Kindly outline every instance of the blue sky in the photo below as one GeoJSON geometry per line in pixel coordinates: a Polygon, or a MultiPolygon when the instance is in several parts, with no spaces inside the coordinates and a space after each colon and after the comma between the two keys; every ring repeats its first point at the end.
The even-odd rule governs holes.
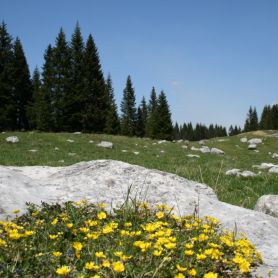
{"type": "Polygon", "coordinates": [[[77,20],[80,24],[84,40],[91,32],[99,50],[104,75],[111,73],[117,102],[120,103],[127,76],[131,75],[136,94],[138,105],[143,95],[148,99],[153,85],[158,92],[163,89],[166,93],[171,108],[173,121],[186,122],[218,123],[226,126],[233,124],[243,125],[249,106],[256,106],[259,114],[265,104],[278,103],[278,1],[274,0],[265,1],[261,0],[143,0],[137,1],[115,0],[55,0],[41,1],[1,0],[0,21],[4,20],[7,25],[9,33],[14,37],[18,36],[22,41],[31,72],[36,65],[42,67],[44,51],[49,43],[54,44],[59,28],[63,27],[69,41],[77,20]]]}

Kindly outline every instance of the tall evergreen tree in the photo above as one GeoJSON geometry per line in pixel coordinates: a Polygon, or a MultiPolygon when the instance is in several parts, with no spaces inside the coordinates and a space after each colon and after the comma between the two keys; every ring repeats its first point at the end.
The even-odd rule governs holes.
{"type": "Polygon", "coordinates": [[[123,92],[123,97],[121,103],[121,113],[122,111],[121,120],[121,133],[124,135],[130,136],[134,136],[135,134],[136,117],[135,98],[135,93],[134,89],[132,85],[131,77],[129,75],[126,82],[126,86],[123,92]]]}
{"type": "Polygon", "coordinates": [[[28,106],[28,118],[29,124],[31,129],[35,129],[43,131],[47,131],[49,129],[48,122],[48,108],[47,101],[45,95],[45,94],[42,89],[42,86],[40,78],[40,73],[37,67],[36,67],[33,74],[32,81],[33,92],[32,95],[32,99],[28,106]]]}
{"type": "Polygon", "coordinates": [[[103,132],[105,128],[106,122],[107,113],[109,108],[109,97],[102,71],[100,62],[98,52],[93,39],[92,35],[90,34],[87,40],[84,55],[84,102],[83,125],[83,129],[88,131],[99,132],[103,132]]]}
{"type": "Polygon", "coordinates": [[[13,119],[15,128],[18,130],[24,129],[25,130],[29,128],[27,117],[27,106],[32,98],[32,86],[29,69],[25,56],[22,45],[19,39],[20,38],[16,38],[14,45],[14,99],[16,107],[16,112],[13,119]]]}
{"type": "Polygon", "coordinates": [[[265,105],[267,106],[264,106],[261,116],[260,123],[260,128],[264,130],[268,130],[273,128],[272,117],[272,110],[270,106],[269,105],[265,105]]]}
{"type": "Polygon", "coordinates": [[[250,106],[246,119],[244,127],[244,131],[246,132],[251,131],[251,120],[253,115],[253,111],[251,106],[250,106]]]}
{"type": "Polygon", "coordinates": [[[141,107],[142,112],[142,116],[143,124],[144,132],[143,136],[146,136],[147,123],[148,117],[148,108],[144,95],[143,97],[140,105],[141,107]]]}
{"type": "Polygon", "coordinates": [[[146,126],[146,135],[151,138],[155,138],[155,134],[157,133],[157,117],[158,119],[157,110],[158,102],[156,92],[154,86],[151,91],[150,98],[148,105],[148,114],[146,126]]]}
{"type": "Polygon", "coordinates": [[[145,127],[144,124],[142,108],[139,106],[138,106],[136,114],[135,131],[135,135],[139,137],[143,137],[145,132],[144,131],[145,127]]]}
{"type": "Polygon", "coordinates": [[[54,70],[54,61],[53,49],[51,45],[48,45],[48,46],[45,52],[44,57],[45,62],[44,62],[42,74],[42,85],[41,89],[42,91],[42,95],[44,96],[46,107],[45,113],[46,115],[47,121],[44,126],[44,130],[49,131],[53,131],[54,129],[54,107],[55,103],[53,94],[54,90],[54,81],[53,83],[55,71],[54,70]]]}
{"type": "Polygon", "coordinates": [[[171,114],[165,93],[162,90],[158,98],[157,113],[158,117],[157,118],[156,126],[157,128],[156,132],[155,137],[161,139],[172,140],[173,136],[173,128],[171,118],[171,114]]]}
{"type": "Polygon", "coordinates": [[[114,97],[114,92],[112,84],[112,80],[110,74],[109,74],[107,79],[106,82],[106,89],[108,93],[109,99],[108,111],[106,120],[105,133],[112,134],[119,134],[120,132],[120,123],[117,111],[117,106],[114,97]]]}
{"type": "Polygon", "coordinates": [[[271,110],[272,122],[273,129],[277,130],[278,128],[278,104],[274,104],[276,105],[273,105],[271,110]]]}
{"type": "Polygon", "coordinates": [[[0,130],[13,129],[15,128],[13,121],[13,117],[16,112],[15,102],[13,101],[14,97],[13,63],[14,59],[13,51],[12,38],[8,32],[6,24],[3,21],[0,27],[0,130]]]}
{"type": "Polygon", "coordinates": [[[83,61],[84,55],[84,44],[79,24],[77,23],[74,31],[72,35],[70,46],[70,75],[69,79],[70,87],[65,91],[64,102],[64,115],[65,129],[67,130],[76,131],[82,129],[83,120],[84,116],[82,114],[84,113],[83,109],[85,104],[84,87],[84,82],[83,78],[84,74],[84,65],[83,61]]]}
{"type": "Polygon", "coordinates": [[[250,120],[250,130],[253,131],[258,130],[258,118],[256,109],[254,106],[254,108],[251,115],[250,120]]]}
{"type": "Polygon", "coordinates": [[[66,130],[71,131],[73,126],[65,126],[67,119],[72,116],[70,115],[68,109],[65,113],[65,105],[67,105],[65,98],[70,90],[71,85],[70,82],[70,64],[70,50],[67,43],[65,34],[62,27],[57,37],[55,46],[53,50],[53,69],[54,73],[53,77],[52,82],[53,89],[51,98],[53,106],[53,112],[54,127],[53,125],[55,131],[66,130]]]}

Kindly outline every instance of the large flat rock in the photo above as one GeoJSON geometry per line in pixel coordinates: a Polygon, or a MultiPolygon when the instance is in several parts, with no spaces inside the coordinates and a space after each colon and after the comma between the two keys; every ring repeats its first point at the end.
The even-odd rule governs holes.
{"type": "Polygon", "coordinates": [[[278,219],[260,212],[246,209],[218,201],[217,197],[211,188],[206,185],[187,180],[176,175],[112,160],[98,160],[96,161],[83,162],[65,167],[54,167],[36,166],[14,167],[0,166],[0,218],[4,218],[15,209],[25,210],[25,201],[40,204],[41,201],[52,202],[86,199],[92,202],[105,202],[115,206],[122,203],[126,198],[128,190],[132,198],[136,197],[154,203],[165,203],[175,207],[175,211],[181,215],[193,213],[197,205],[199,209],[200,216],[209,215],[216,217],[222,222],[224,227],[240,232],[244,232],[262,254],[265,264],[257,271],[265,278],[267,269],[273,269],[273,277],[278,277],[278,219]]]}

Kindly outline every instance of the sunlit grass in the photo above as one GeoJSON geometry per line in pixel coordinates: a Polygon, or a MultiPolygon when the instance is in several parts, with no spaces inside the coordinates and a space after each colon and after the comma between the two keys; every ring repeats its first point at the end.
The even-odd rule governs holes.
{"type": "MultiPolygon", "coordinates": [[[[278,175],[270,174],[264,170],[260,176],[251,178],[225,176],[225,172],[230,169],[237,168],[244,170],[251,170],[257,172],[252,166],[264,162],[269,162],[278,164],[278,160],[273,159],[269,153],[278,152],[278,138],[272,138],[265,135],[263,144],[258,145],[258,153],[248,150],[246,143],[240,143],[240,136],[228,137],[226,142],[220,142],[216,139],[212,139],[206,142],[206,146],[219,148],[226,152],[224,156],[194,152],[189,149],[193,146],[199,146],[197,142],[190,142],[187,149],[183,148],[184,143],[175,143],[157,144],[157,140],[124,137],[99,134],[46,133],[30,132],[0,134],[0,164],[21,166],[28,165],[38,165],[61,166],[70,165],[82,161],[101,159],[113,159],[173,173],[192,180],[205,183],[212,187],[221,201],[249,208],[253,208],[258,198],[265,194],[278,194],[278,175]],[[102,140],[114,142],[114,149],[104,149],[96,146],[102,140]],[[9,144],[5,142],[5,137],[16,134],[21,141],[17,144],[9,144]],[[190,158],[186,155],[191,153],[198,154],[201,158],[190,158]],[[67,139],[74,140],[71,144],[67,139]],[[33,153],[29,150],[38,150],[33,153]]],[[[247,135],[248,139],[261,136],[251,133],[247,135]]]]}

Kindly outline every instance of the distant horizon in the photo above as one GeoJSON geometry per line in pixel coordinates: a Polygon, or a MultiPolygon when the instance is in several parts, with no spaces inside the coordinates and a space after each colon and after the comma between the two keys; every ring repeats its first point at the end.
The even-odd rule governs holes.
{"type": "Polygon", "coordinates": [[[249,107],[256,107],[259,118],[264,106],[278,103],[278,20],[276,13],[278,6],[277,1],[241,1],[225,2],[217,0],[207,1],[184,1],[176,0],[170,3],[156,0],[151,2],[143,1],[139,3],[103,1],[99,3],[93,3],[85,0],[81,3],[61,0],[57,3],[52,0],[43,4],[33,0],[24,3],[17,0],[1,4],[0,19],[7,24],[8,31],[14,38],[19,37],[23,45],[31,75],[36,65],[41,69],[43,62],[43,55],[48,44],[53,44],[61,26],[63,28],[69,41],[77,21],[79,22],[84,41],[91,32],[98,48],[104,76],[111,73],[118,109],[127,77],[130,73],[135,90],[137,106],[144,95],[148,101],[153,85],[158,93],[162,90],[166,93],[172,114],[172,121],[181,124],[191,122],[194,126],[198,123],[223,125],[228,129],[230,125],[243,127],[249,107]]]}

